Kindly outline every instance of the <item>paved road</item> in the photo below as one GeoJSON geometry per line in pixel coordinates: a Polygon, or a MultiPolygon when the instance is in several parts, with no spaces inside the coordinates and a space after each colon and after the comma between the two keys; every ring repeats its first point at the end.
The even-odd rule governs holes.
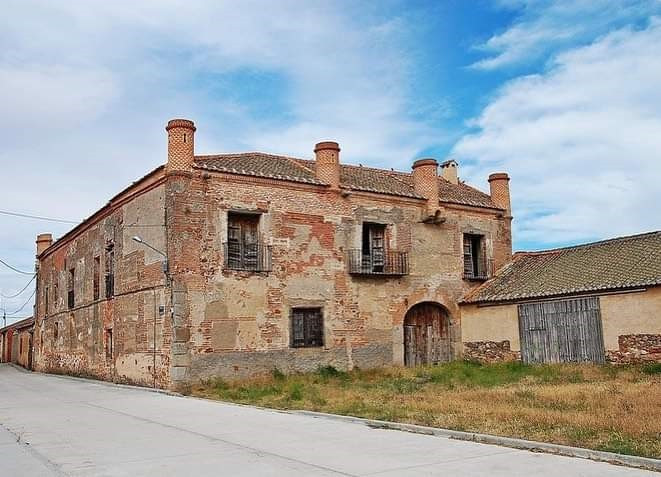
{"type": "Polygon", "coordinates": [[[174,396],[92,382],[19,371],[7,365],[0,365],[0,476],[167,476],[171,475],[200,476],[411,476],[434,475],[509,477],[539,475],[586,476],[658,476],[659,474],[578,459],[533,453],[494,446],[394,431],[372,429],[361,425],[174,396]]]}

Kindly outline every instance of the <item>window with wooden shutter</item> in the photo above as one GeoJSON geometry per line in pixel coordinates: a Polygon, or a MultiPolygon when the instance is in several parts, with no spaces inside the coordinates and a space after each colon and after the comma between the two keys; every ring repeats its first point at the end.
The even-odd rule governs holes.
{"type": "Polygon", "coordinates": [[[318,347],[323,346],[323,316],[321,308],[296,308],[292,310],[292,347],[318,347]]]}
{"type": "Polygon", "coordinates": [[[114,294],[114,253],[114,248],[112,244],[111,244],[106,247],[105,264],[105,284],[106,298],[111,298],[114,294]]]}
{"type": "Polygon", "coordinates": [[[98,300],[100,293],[100,257],[94,257],[93,274],[93,300],[98,300]]]}
{"type": "Polygon", "coordinates": [[[259,271],[268,269],[265,263],[266,259],[266,252],[264,246],[260,246],[258,233],[260,216],[255,214],[228,213],[228,231],[226,247],[226,266],[230,269],[259,271]]]}
{"type": "Polygon", "coordinates": [[[67,295],[68,306],[69,310],[75,306],[75,268],[71,268],[69,271],[68,280],[68,297],[67,295]]]}
{"type": "Polygon", "coordinates": [[[375,273],[383,272],[385,261],[385,232],[386,226],[382,224],[367,223],[363,223],[362,254],[363,268],[375,273]]]}
{"type": "Polygon", "coordinates": [[[464,277],[468,279],[486,279],[489,275],[489,268],[486,253],[485,238],[483,235],[471,234],[464,234],[463,239],[463,250],[464,272],[464,277]]]}

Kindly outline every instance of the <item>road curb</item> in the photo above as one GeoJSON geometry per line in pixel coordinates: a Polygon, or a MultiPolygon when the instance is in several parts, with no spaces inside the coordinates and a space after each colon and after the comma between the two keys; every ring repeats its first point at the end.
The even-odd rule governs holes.
{"type": "Polygon", "coordinates": [[[661,472],[661,460],[650,458],[640,457],[555,444],[492,435],[451,430],[418,425],[377,420],[302,410],[289,411],[294,414],[366,425],[373,428],[395,430],[435,436],[507,447],[524,450],[586,459],[619,465],[661,472]]]}

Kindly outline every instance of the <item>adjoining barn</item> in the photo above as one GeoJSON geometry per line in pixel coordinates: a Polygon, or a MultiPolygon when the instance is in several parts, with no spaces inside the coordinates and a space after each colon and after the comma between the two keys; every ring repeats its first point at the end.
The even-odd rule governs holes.
{"type": "Polygon", "coordinates": [[[0,362],[12,362],[28,369],[32,369],[32,354],[33,340],[34,318],[30,317],[8,325],[0,330],[0,362]]]}
{"type": "Polygon", "coordinates": [[[462,302],[462,338],[465,358],[486,361],[513,360],[520,359],[528,363],[555,362],[614,362],[619,363],[661,361],[661,231],[657,231],[559,249],[515,254],[511,263],[499,271],[496,276],[468,294],[462,302]]]}

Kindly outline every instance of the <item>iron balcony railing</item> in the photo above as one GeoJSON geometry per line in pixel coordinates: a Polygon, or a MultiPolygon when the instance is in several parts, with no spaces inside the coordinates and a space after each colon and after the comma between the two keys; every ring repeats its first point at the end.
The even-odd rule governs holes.
{"type": "Polygon", "coordinates": [[[387,251],[376,253],[366,254],[360,249],[348,250],[349,268],[349,273],[357,275],[400,276],[409,274],[409,259],[408,252],[394,251],[387,251]]]}
{"type": "Polygon", "coordinates": [[[268,272],[272,270],[272,257],[271,246],[263,243],[247,243],[230,241],[223,243],[224,257],[224,269],[229,270],[237,270],[257,272],[268,272]]]}
{"type": "Polygon", "coordinates": [[[471,280],[486,280],[492,277],[494,272],[494,264],[493,259],[487,259],[482,257],[477,260],[477,264],[471,261],[465,259],[464,272],[464,279],[471,280]]]}

